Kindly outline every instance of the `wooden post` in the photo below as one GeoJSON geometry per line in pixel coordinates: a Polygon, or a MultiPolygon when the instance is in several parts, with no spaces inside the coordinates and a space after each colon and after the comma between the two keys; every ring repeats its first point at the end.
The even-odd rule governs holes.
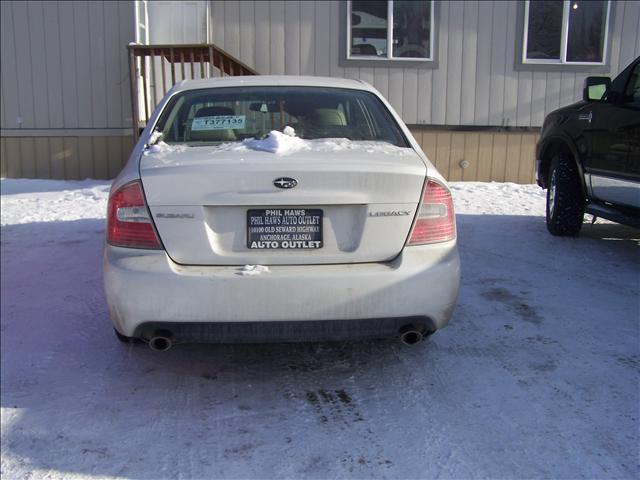
{"type": "Polygon", "coordinates": [[[137,63],[135,54],[133,48],[129,48],[130,81],[132,109],[132,122],[134,143],[139,138],[139,97],[137,77],[137,63]]]}
{"type": "Polygon", "coordinates": [[[141,76],[143,83],[144,111],[145,109],[145,125],[148,121],[149,117],[149,107],[148,102],[147,85],[146,62],[146,55],[143,55],[140,57],[141,61],[141,76]]]}
{"type": "Polygon", "coordinates": [[[213,47],[210,45],[209,44],[208,50],[209,54],[210,72],[210,77],[214,77],[214,68],[215,70],[213,55],[213,47]]]}
{"type": "MultiPolygon", "coordinates": [[[[150,52],[151,62],[151,79],[153,87],[152,92],[153,90],[153,104],[151,110],[155,109],[155,107],[158,101],[157,98],[156,78],[155,65],[155,50],[152,48],[150,52]]],[[[149,119],[147,117],[147,122],[149,119]]]]}
{"type": "Polygon", "coordinates": [[[167,91],[166,86],[165,72],[164,61],[164,56],[165,50],[163,49],[161,50],[160,59],[160,63],[162,71],[162,89],[163,96],[165,95],[167,91]]]}
{"type": "Polygon", "coordinates": [[[175,73],[175,68],[174,53],[174,49],[172,48],[170,48],[171,64],[171,74],[172,86],[176,84],[175,73]]]}

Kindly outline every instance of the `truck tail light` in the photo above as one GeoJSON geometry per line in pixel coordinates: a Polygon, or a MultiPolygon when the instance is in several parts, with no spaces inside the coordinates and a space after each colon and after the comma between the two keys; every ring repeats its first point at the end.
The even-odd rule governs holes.
{"type": "Polygon", "coordinates": [[[449,190],[443,185],[437,181],[432,179],[428,179],[424,189],[420,205],[407,245],[421,245],[449,241],[456,238],[456,232],[455,219],[452,196],[449,190]]]}
{"type": "Polygon", "coordinates": [[[114,246],[147,249],[161,249],[162,247],[152,222],[149,211],[146,205],[140,181],[134,181],[124,185],[110,195],[108,207],[107,243],[114,246]]]}

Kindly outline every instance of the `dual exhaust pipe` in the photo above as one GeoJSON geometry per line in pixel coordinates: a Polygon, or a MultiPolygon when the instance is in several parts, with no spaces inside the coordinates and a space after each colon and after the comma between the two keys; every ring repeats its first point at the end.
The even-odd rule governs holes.
{"type": "MultiPolygon", "coordinates": [[[[424,326],[416,326],[411,324],[401,327],[399,331],[400,341],[406,345],[414,345],[423,341],[425,337],[431,334],[424,326]]],[[[173,335],[167,331],[157,331],[154,336],[147,342],[152,351],[162,352],[169,350],[173,345],[173,335]]]]}
{"type": "Polygon", "coordinates": [[[428,331],[424,325],[417,325],[409,324],[400,328],[399,333],[400,341],[405,345],[414,345],[422,341],[433,332],[428,331]]]}
{"type": "Polygon", "coordinates": [[[173,336],[171,332],[165,331],[157,331],[154,335],[148,342],[149,347],[154,351],[163,352],[169,350],[173,345],[173,336]]]}

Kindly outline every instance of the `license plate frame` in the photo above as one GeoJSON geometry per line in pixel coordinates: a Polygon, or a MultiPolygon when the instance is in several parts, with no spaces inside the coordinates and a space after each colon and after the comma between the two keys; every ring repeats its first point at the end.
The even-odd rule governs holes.
{"type": "Polygon", "coordinates": [[[246,227],[247,248],[251,250],[315,250],[323,248],[323,221],[324,213],[322,209],[297,207],[275,207],[271,208],[252,208],[247,210],[246,227]]]}

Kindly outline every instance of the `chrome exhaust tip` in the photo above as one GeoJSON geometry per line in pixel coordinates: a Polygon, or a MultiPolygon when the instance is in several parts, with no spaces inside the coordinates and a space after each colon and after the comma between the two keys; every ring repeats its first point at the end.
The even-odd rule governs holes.
{"type": "Polygon", "coordinates": [[[425,327],[420,328],[413,325],[405,325],[399,330],[400,340],[403,344],[408,345],[414,345],[421,342],[425,336],[425,327]]]}
{"type": "Polygon", "coordinates": [[[153,351],[162,352],[169,350],[173,346],[173,341],[170,334],[167,334],[164,332],[158,333],[148,341],[149,346],[153,351]]]}

